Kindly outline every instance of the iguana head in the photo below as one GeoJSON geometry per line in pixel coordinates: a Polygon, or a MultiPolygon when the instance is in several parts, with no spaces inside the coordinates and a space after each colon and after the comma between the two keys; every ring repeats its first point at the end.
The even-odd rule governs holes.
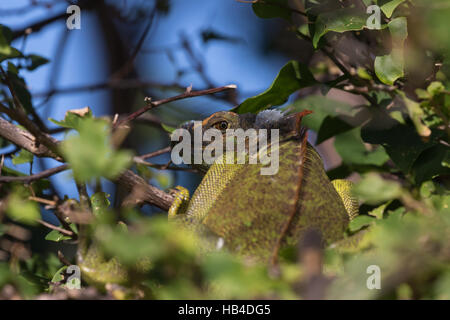
{"type": "MultiPolygon", "coordinates": [[[[280,139],[299,134],[299,124],[301,117],[309,113],[309,111],[287,115],[277,110],[266,110],[256,114],[249,113],[243,114],[239,114],[228,111],[220,111],[213,114],[201,121],[190,121],[181,125],[180,128],[185,129],[189,132],[190,136],[194,138],[194,131],[200,129],[204,132],[209,129],[214,129],[218,130],[222,133],[223,141],[226,141],[227,130],[234,129],[242,129],[245,131],[249,129],[255,129],[257,132],[261,129],[266,129],[270,139],[271,129],[279,129],[279,135],[280,139]]],[[[205,173],[209,167],[205,162],[202,164],[193,166],[205,173]]],[[[212,141],[202,141],[201,147],[203,151],[212,141]]],[[[193,139],[191,139],[192,152],[191,155],[194,156],[196,146],[193,139]]],[[[174,144],[178,143],[176,140],[174,144]]],[[[247,137],[246,143],[248,143],[247,137]]]]}

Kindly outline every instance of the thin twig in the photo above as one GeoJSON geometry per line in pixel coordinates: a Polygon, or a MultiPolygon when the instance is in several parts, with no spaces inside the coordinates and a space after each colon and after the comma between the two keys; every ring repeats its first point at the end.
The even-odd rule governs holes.
{"type": "Polygon", "coordinates": [[[56,201],[46,199],[38,197],[32,196],[31,196],[27,198],[30,199],[28,200],[35,201],[41,203],[46,204],[53,207],[56,207],[57,204],[56,201]]]}
{"type": "Polygon", "coordinates": [[[198,173],[198,170],[197,170],[193,168],[188,168],[182,167],[170,166],[170,162],[167,164],[156,164],[148,162],[143,160],[138,157],[136,157],[132,160],[137,164],[138,164],[142,165],[161,170],[167,170],[180,171],[198,173]]]}
{"type": "Polygon", "coordinates": [[[123,125],[135,119],[145,112],[149,110],[157,107],[164,104],[183,99],[201,96],[222,92],[227,90],[236,89],[237,85],[231,84],[226,86],[215,88],[197,91],[191,91],[187,90],[183,93],[179,95],[164,99],[153,102],[150,101],[146,106],[131,114],[124,119],[118,122],[113,126],[116,128],[121,125],[123,125]]]}
{"type": "Polygon", "coordinates": [[[148,153],[134,158],[138,158],[143,160],[158,156],[162,154],[163,154],[167,153],[171,151],[171,147],[167,147],[150,153],[148,153]]]}
{"type": "Polygon", "coordinates": [[[23,176],[0,176],[0,182],[23,182],[27,184],[31,183],[31,182],[45,178],[46,178],[55,174],[66,170],[69,169],[68,163],[60,166],[49,169],[33,175],[23,176]]]}
{"type": "Polygon", "coordinates": [[[74,235],[73,231],[66,230],[62,228],[51,224],[44,221],[40,219],[36,220],[36,221],[46,227],[51,229],[56,230],[68,236],[72,236],[71,237],[74,235]]]}

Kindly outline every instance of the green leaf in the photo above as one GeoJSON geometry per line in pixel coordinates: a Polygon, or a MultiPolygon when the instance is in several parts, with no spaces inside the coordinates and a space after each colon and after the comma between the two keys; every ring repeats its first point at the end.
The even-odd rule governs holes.
{"type": "Polygon", "coordinates": [[[8,69],[7,73],[12,86],[20,102],[27,112],[30,112],[33,108],[31,99],[31,95],[26,84],[26,83],[23,78],[19,76],[15,73],[8,69]]]}
{"type": "Polygon", "coordinates": [[[32,225],[37,225],[37,220],[41,217],[39,208],[36,202],[30,201],[26,199],[22,198],[22,197],[18,192],[14,192],[8,197],[7,204],[6,212],[10,218],[16,221],[27,224],[32,225]]]}
{"type": "Polygon", "coordinates": [[[315,31],[313,39],[313,44],[316,49],[320,39],[327,33],[331,31],[336,32],[342,33],[348,31],[354,31],[361,30],[365,27],[367,16],[363,11],[352,8],[344,8],[332,11],[319,14],[315,23],[315,31]]]}
{"type": "Polygon", "coordinates": [[[174,127],[172,127],[163,123],[161,123],[162,128],[168,133],[171,134],[177,129],[174,127]]]}
{"type": "Polygon", "coordinates": [[[289,6],[289,0],[265,0],[263,1],[259,1],[252,4],[252,8],[254,12],[258,17],[267,19],[280,17],[290,22],[291,18],[292,11],[289,6]]]}
{"type": "Polygon", "coordinates": [[[441,175],[450,175],[450,168],[444,164],[450,160],[450,148],[443,145],[437,145],[425,151],[418,157],[413,166],[412,171],[416,184],[420,184],[426,181],[441,175]]]}
{"type": "Polygon", "coordinates": [[[379,144],[383,146],[387,153],[398,168],[406,174],[410,172],[412,166],[421,153],[433,146],[437,144],[442,134],[438,131],[433,131],[427,142],[423,141],[416,131],[416,130],[410,122],[406,124],[401,124],[385,114],[381,114],[373,117],[371,121],[364,125],[361,131],[361,137],[365,142],[373,144],[379,144]]]}
{"type": "Polygon", "coordinates": [[[375,219],[372,217],[364,215],[361,215],[354,218],[354,219],[350,221],[349,226],[349,231],[354,232],[355,232],[363,228],[364,227],[369,225],[375,222],[375,219]]]}
{"type": "Polygon", "coordinates": [[[393,85],[396,80],[404,76],[404,55],[403,46],[408,34],[407,33],[407,22],[406,18],[403,17],[397,18],[389,22],[388,26],[391,34],[393,49],[389,55],[381,56],[376,56],[374,64],[375,72],[380,81],[389,85],[393,85]]]}
{"type": "Polygon", "coordinates": [[[375,173],[368,173],[362,177],[362,180],[355,185],[353,190],[355,195],[362,201],[366,203],[375,205],[376,204],[398,198],[402,193],[402,188],[397,182],[385,180],[382,177],[375,173]]]}
{"type": "Polygon", "coordinates": [[[48,233],[45,237],[45,240],[51,241],[58,242],[71,239],[71,237],[67,236],[56,230],[52,230],[52,231],[48,233]]]}
{"type": "Polygon", "coordinates": [[[418,134],[422,137],[429,137],[431,134],[431,130],[424,124],[423,119],[425,114],[421,107],[419,103],[414,101],[410,99],[401,91],[397,91],[398,95],[402,98],[410,117],[413,122],[418,134]]]}
{"type": "Polygon", "coordinates": [[[271,86],[264,92],[256,96],[247,99],[240,105],[233,109],[234,112],[241,113],[255,113],[273,106],[278,106],[286,102],[290,95],[294,92],[302,88],[315,84],[316,82],[309,69],[304,65],[296,61],[290,61],[284,66],[282,68],[271,86]]]}
{"type": "Polygon", "coordinates": [[[393,85],[396,80],[404,76],[403,68],[404,68],[403,50],[399,51],[396,51],[388,55],[382,56],[376,56],[374,65],[375,69],[375,72],[379,80],[384,83],[388,85],[393,85]]]}
{"type": "Polygon", "coordinates": [[[337,151],[341,157],[344,163],[350,164],[371,165],[381,166],[390,158],[386,153],[383,147],[379,147],[372,151],[369,151],[364,144],[361,135],[361,128],[356,128],[336,136],[334,144],[337,151]]]}
{"type": "Polygon", "coordinates": [[[320,130],[322,123],[328,116],[347,115],[352,115],[352,109],[350,105],[330,98],[319,95],[312,95],[298,100],[284,109],[294,112],[299,112],[305,110],[312,110],[313,113],[302,119],[302,125],[304,125],[308,128],[317,132],[320,130]]]}
{"type": "Polygon", "coordinates": [[[377,219],[382,219],[383,217],[384,212],[387,207],[392,201],[388,201],[388,202],[374,209],[367,213],[369,214],[369,215],[374,217],[377,219]]]}
{"type": "Polygon", "coordinates": [[[83,120],[76,124],[79,135],[69,137],[61,143],[61,150],[73,170],[75,178],[79,181],[87,181],[93,179],[102,177],[109,178],[115,178],[125,169],[131,164],[132,157],[130,152],[126,151],[117,151],[112,148],[109,136],[109,128],[108,123],[102,120],[91,118],[79,118],[83,120]]]}
{"type": "Polygon", "coordinates": [[[19,154],[20,155],[14,156],[13,154],[12,159],[12,163],[15,165],[27,163],[29,163],[33,161],[34,155],[30,152],[24,149],[22,149],[19,154]]]}
{"type": "Polygon", "coordinates": [[[49,61],[49,60],[41,56],[33,54],[32,54],[25,56],[30,60],[30,64],[26,68],[30,71],[34,70],[43,65],[48,63],[49,61]]]}
{"type": "MultiPolygon", "coordinates": [[[[399,5],[405,1],[406,0],[391,0],[389,1],[381,1],[386,3],[381,5],[381,9],[386,16],[387,18],[391,18],[392,15],[394,11],[399,5]]],[[[380,3],[378,4],[380,5],[380,3]]]]}
{"type": "Polygon", "coordinates": [[[66,112],[65,117],[63,121],[58,121],[51,118],[49,118],[50,121],[60,126],[65,128],[74,129],[78,130],[80,124],[84,118],[92,118],[93,116],[91,109],[88,107],[84,107],[86,108],[70,110],[66,112]]]}
{"type": "Polygon", "coordinates": [[[53,276],[51,280],[52,283],[57,283],[64,280],[64,275],[63,277],[65,270],[69,267],[67,266],[63,266],[57,271],[56,272],[53,276]]]}
{"type": "Polygon", "coordinates": [[[320,127],[317,137],[316,143],[317,145],[330,138],[341,133],[343,133],[353,129],[353,126],[339,117],[333,116],[327,116],[323,121],[320,127]]]}
{"type": "Polygon", "coordinates": [[[21,52],[14,48],[10,46],[11,38],[11,30],[5,26],[1,25],[0,28],[0,62],[1,62],[7,59],[18,57],[22,55],[21,52]]]}
{"type": "Polygon", "coordinates": [[[434,81],[427,87],[427,91],[430,95],[432,97],[444,91],[445,91],[445,86],[439,81],[434,81]]]}

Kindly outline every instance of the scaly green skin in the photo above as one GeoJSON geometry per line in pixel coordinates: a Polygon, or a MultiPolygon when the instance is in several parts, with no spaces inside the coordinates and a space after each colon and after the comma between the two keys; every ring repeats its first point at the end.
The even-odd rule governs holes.
{"type": "MultiPolygon", "coordinates": [[[[211,166],[188,204],[185,190],[182,194],[183,201],[177,200],[169,211],[169,216],[181,222],[181,226],[186,226],[197,231],[207,231],[210,239],[212,234],[216,235],[216,240],[221,237],[228,248],[242,255],[264,260],[276,256],[280,246],[296,244],[307,228],[318,229],[327,244],[342,239],[349,220],[357,214],[357,203],[350,193],[351,181],[337,180],[331,183],[324,170],[322,161],[313,147],[300,137],[292,137],[292,131],[286,131],[280,138],[281,142],[279,147],[280,163],[278,174],[271,176],[260,175],[261,164],[224,164],[216,163],[211,166]],[[186,210],[178,209],[182,205],[186,210]]],[[[202,129],[206,130],[223,121],[227,121],[231,129],[252,127],[247,115],[242,116],[229,112],[219,112],[202,121],[202,129]]],[[[288,122],[280,121],[280,124],[289,126],[288,122]]]]}
{"type": "MultiPolygon", "coordinates": [[[[213,249],[220,238],[224,240],[226,247],[242,255],[265,261],[278,255],[280,247],[297,243],[306,229],[313,228],[320,231],[324,240],[329,244],[342,239],[348,223],[357,213],[357,203],[350,193],[351,183],[344,180],[337,180],[330,182],[324,170],[322,160],[312,146],[306,142],[305,136],[293,134],[296,117],[289,117],[279,121],[280,136],[279,154],[280,158],[278,174],[265,176],[260,174],[261,164],[222,164],[216,163],[209,167],[204,164],[198,167],[205,171],[205,175],[190,201],[188,191],[181,187],[177,187],[176,199],[169,211],[169,219],[197,233],[203,241],[201,247],[207,250],[213,249]]],[[[127,277],[116,260],[105,261],[101,259],[95,247],[78,252],[78,260],[81,265],[83,274],[89,282],[102,285],[109,282],[122,283],[127,282],[127,277]]],[[[255,115],[240,115],[230,112],[217,112],[202,122],[202,130],[214,127],[222,121],[228,122],[228,128],[245,130],[254,127],[255,115]]],[[[276,128],[276,124],[270,128],[276,128]]]]}

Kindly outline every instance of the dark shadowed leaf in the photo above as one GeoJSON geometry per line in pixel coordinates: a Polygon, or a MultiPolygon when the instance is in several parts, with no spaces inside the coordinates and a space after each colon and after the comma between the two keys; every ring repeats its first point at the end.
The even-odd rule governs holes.
{"type": "Polygon", "coordinates": [[[289,7],[289,0],[265,0],[263,1],[257,2],[252,5],[253,10],[256,15],[261,18],[273,18],[280,17],[290,22],[292,11],[289,7]]]}
{"type": "Polygon", "coordinates": [[[282,68],[271,86],[264,92],[256,96],[247,99],[232,111],[239,113],[256,113],[262,110],[285,103],[291,94],[300,89],[315,84],[316,82],[312,74],[306,66],[296,61],[290,61],[284,66],[282,68]]]}
{"type": "Polygon", "coordinates": [[[365,27],[366,21],[368,17],[363,11],[352,8],[344,8],[342,9],[323,13],[318,16],[315,25],[315,31],[313,39],[313,44],[316,49],[320,40],[322,36],[331,31],[342,33],[348,31],[352,31],[361,30],[365,27]]]}
{"type": "Polygon", "coordinates": [[[317,137],[316,144],[319,144],[328,139],[334,136],[348,131],[354,128],[347,122],[338,117],[332,116],[327,116],[322,123],[319,130],[317,137]]]}

